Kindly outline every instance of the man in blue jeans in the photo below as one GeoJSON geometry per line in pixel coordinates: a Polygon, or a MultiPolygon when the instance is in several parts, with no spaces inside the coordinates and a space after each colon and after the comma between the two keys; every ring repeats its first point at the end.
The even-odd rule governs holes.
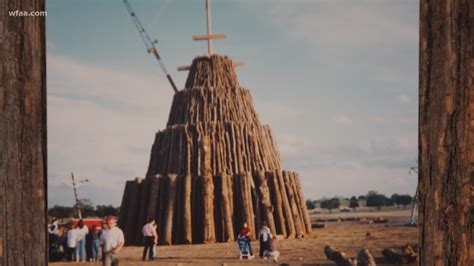
{"type": "Polygon", "coordinates": [[[83,261],[87,261],[86,254],[85,245],[86,247],[86,235],[87,235],[89,231],[87,226],[83,224],[83,220],[79,220],[78,224],[76,228],[77,234],[76,257],[76,262],[83,261]]]}

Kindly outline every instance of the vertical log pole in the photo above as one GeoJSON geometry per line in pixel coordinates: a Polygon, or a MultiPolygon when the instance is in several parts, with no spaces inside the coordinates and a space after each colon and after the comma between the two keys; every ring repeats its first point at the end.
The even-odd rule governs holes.
{"type": "Polygon", "coordinates": [[[420,254],[420,265],[472,265],[469,258],[470,224],[470,197],[474,180],[474,52],[474,2],[458,0],[436,1],[421,0],[420,13],[419,116],[419,206],[420,236],[419,240],[420,254]]]}
{"type": "Polygon", "coordinates": [[[285,218],[287,234],[287,238],[293,239],[296,236],[295,225],[293,217],[292,209],[289,202],[289,198],[286,189],[283,173],[280,171],[276,171],[276,176],[278,180],[282,202],[282,206],[283,214],[285,218]]]}
{"type": "Polygon", "coordinates": [[[157,175],[153,177],[150,177],[151,181],[150,182],[150,190],[149,194],[146,219],[153,218],[155,218],[156,223],[158,223],[158,220],[156,219],[157,213],[156,211],[157,209],[159,186],[160,177],[161,176],[157,175]]]}
{"type": "Polygon", "coordinates": [[[175,210],[175,205],[177,185],[177,175],[175,174],[168,174],[169,183],[168,186],[168,198],[165,213],[166,217],[164,225],[163,242],[164,245],[171,245],[172,243],[173,222],[173,218],[175,210]]]}
{"type": "Polygon", "coordinates": [[[126,181],[124,192],[120,208],[120,213],[118,221],[118,225],[122,230],[126,231],[127,219],[128,212],[129,208],[130,194],[131,187],[134,181],[126,181]]]}
{"type": "Polygon", "coordinates": [[[299,238],[303,237],[304,233],[303,230],[302,221],[300,216],[299,209],[297,206],[296,199],[292,184],[291,177],[291,173],[286,171],[283,171],[283,176],[285,185],[287,192],[289,204],[293,218],[295,230],[295,235],[298,239],[299,238]]]}
{"type": "Polygon", "coordinates": [[[26,16],[10,16],[9,11],[21,10],[26,11],[44,11],[44,0],[30,0],[28,1],[2,1],[0,5],[0,184],[0,265],[47,265],[47,255],[46,221],[47,213],[47,158],[46,87],[45,16],[30,17],[26,16]]]}
{"type": "Polygon", "coordinates": [[[312,235],[312,230],[311,223],[305,200],[304,195],[302,189],[301,182],[298,174],[296,173],[295,172],[294,181],[296,186],[297,196],[299,197],[300,207],[303,218],[306,234],[310,235],[311,233],[312,235]]]}
{"type": "Polygon", "coordinates": [[[279,183],[277,173],[275,172],[266,172],[267,177],[270,182],[270,186],[269,186],[272,197],[273,210],[275,221],[275,227],[277,234],[281,234],[285,237],[287,237],[286,223],[285,216],[283,212],[283,205],[281,196],[279,183]]]}
{"type": "Polygon", "coordinates": [[[138,210],[137,221],[137,225],[135,229],[135,236],[134,234],[135,243],[142,243],[143,241],[142,226],[146,224],[148,219],[147,215],[149,198],[150,186],[151,178],[147,178],[143,180],[141,187],[141,191],[139,196],[140,200],[139,203],[137,207],[139,211],[138,210]]]}
{"type": "Polygon", "coordinates": [[[269,187],[268,188],[267,177],[264,171],[257,171],[258,190],[259,194],[260,207],[262,214],[263,219],[265,220],[270,229],[272,233],[272,234],[276,234],[275,224],[272,211],[273,209],[270,198],[269,187]]]}
{"type": "Polygon", "coordinates": [[[225,227],[224,229],[224,233],[223,242],[229,242],[234,240],[233,220],[232,211],[232,194],[229,190],[230,186],[230,176],[226,174],[222,174],[221,177],[222,190],[221,191],[222,202],[223,218],[225,227]]]}
{"type": "Polygon", "coordinates": [[[127,221],[124,233],[126,244],[135,244],[136,229],[138,220],[138,216],[140,200],[141,188],[141,184],[143,180],[140,178],[136,178],[131,185],[130,192],[130,197],[128,206],[127,217],[126,221],[127,221]]]}
{"type": "Polygon", "coordinates": [[[200,145],[201,155],[201,170],[203,182],[203,190],[204,210],[203,208],[204,216],[204,243],[214,243],[216,240],[215,234],[214,213],[214,189],[213,178],[211,170],[211,162],[210,157],[211,153],[210,148],[210,139],[208,135],[203,135],[201,141],[200,145]]]}
{"type": "Polygon", "coordinates": [[[184,239],[183,243],[186,244],[191,244],[192,242],[192,232],[191,199],[192,177],[192,176],[189,174],[184,177],[184,199],[183,197],[184,205],[183,207],[184,209],[183,213],[184,217],[184,222],[183,235],[184,239]]]}

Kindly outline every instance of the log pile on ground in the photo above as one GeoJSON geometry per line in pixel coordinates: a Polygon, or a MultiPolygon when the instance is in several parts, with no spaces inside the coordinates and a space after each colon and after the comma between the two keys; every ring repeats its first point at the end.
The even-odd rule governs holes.
{"type": "Polygon", "coordinates": [[[337,266],[352,266],[357,265],[357,260],[353,258],[348,258],[344,252],[336,250],[332,247],[330,245],[326,245],[324,249],[324,252],[327,258],[328,259],[336,263],[337,266]]]}
{"type": "Polygon", "coordinates": [[[278,234],[288,238],[300,238],[311,233],[311,226],[298,173],[281,169],[281,162],[277,147],[269,126],[261,125],[253,104],[249,90],[240,87],[232,62],[229,58],[217,55],[194,58],[184,89],[175,93],[166,129],[158,132],[155,137],[146,178],[127,182],[123,196],[119,226],[124,230],[127,244],[142,244],[142,237],[140,231],[147,218],[154,217],[158,224],[159,244],[180,244],[225,242],[234,240],[243,223],[247,222],[253,233],[253,238],[262,221],[266,221],[273,234],[278,234]]]}
{"type": "Polygon", "coordinates": [[[399,264],[407,264],[416,262],[418,258],[418,255],[410,245],[405,245],[403,249],[400,251],[397,250],[392,248],[387,248],[382,251],[382,254],[388,263],[399,264]]]}
{"type": "Polygon", "coordinates": [[[357,265],[360,266],[376,266],[376,263],[374,258],[369,249],[361,249],[358,254],[357,261],[357,265]]]}

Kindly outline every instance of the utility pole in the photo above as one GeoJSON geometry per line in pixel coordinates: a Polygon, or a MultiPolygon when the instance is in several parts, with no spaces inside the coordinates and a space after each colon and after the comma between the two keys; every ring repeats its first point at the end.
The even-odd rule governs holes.
{"type": "MultiPolygon", "coordinates": [[[[75,198],[77,213],[78,211],[78,218],[81,219],[82,219],[82,214],[80,208],[80,201],[79,201],[77,192],[75,178],[74,179],[74,175],[71,171],[71,176],[73,188],[75,198]]],[[[83,183],[88,182],[88,179],[84,179],[86,180],[78,180],[78,183],[83,183]]]]}
{"type": "MultiPolygon", "coordinates": [[[[415,195],[413,199],[412,206],[412,208],[410,222],[409,224],[411,225],[415,225],[415,211],[417,203],[418,193],[418,189],[419,185],[417,181],[417,185],[415,195]]],[[[418,175],[418,167],[410,167],[409,173],[410,175],[413,171],[414,172],[418,175]]]]}

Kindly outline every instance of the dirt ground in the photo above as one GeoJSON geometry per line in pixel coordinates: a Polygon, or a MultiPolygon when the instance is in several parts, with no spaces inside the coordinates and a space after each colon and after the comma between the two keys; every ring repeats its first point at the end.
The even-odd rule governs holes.
{"type": "MultiPolygon", "coordinates": [[[[418,240],[418,229],[414,227],[407,227],[403,226],[409,219],[404,215],[391,215],[387,224],[362,224],[358,222],[340,222],[328,223],[325,229],[314,229],[312,236],[304,239],[284,240],[279,240],[277,244],[281,255],[279,263],[286,263],[292,265],[332,265],[330,261],[326,260],[323,249],[328,244],[337,249],[344,251],[347,255],[355,257],[360,248],[368,248],[376,258],[378,265],[383,265],[384,261],[381,255],[381,250],[388,247],[399,248],[406,244],[416,244],[418,240]]],[[[249,261],[245,260],[238,260],[238,251],[236,243],[222,243],[218,244],[161,246],[157,248],[158,259],[153,262],[141,262],[142,247],[128,246],[123,249],[120,254],[120,265],[149,265],[153,264],[166,265],[234,265],[245,264],[249,265],[262,264],[273,264],[264,260],[257,258],[249,261]]],[[[253,241],[252,246],[255,254],[258,255],[258,242],[253,241]]],[[[50,263],[55,266],[70,265],[74,263],[50,263]]],[[[82,263],[77,265],[101,265],[98,263],[82,263]]]]}

